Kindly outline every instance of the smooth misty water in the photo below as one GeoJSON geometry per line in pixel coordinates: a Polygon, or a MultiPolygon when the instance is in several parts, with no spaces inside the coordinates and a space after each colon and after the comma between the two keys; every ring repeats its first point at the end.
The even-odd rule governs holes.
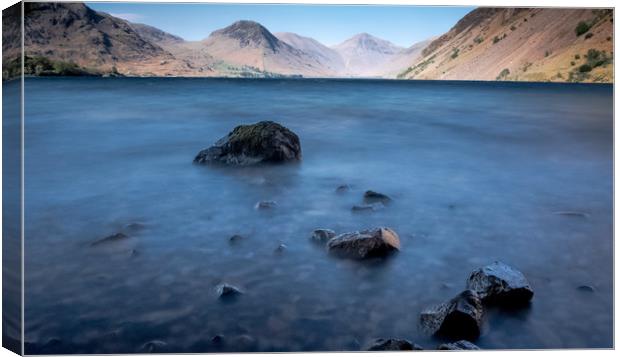
{"type": "Polygon", "coordinates": [[[404,337],[432,349],[438,341],[424,335],[417,326],[419,312],[426,306],[448,299],[463,289],[469,271],[498,259],[522,269],[536,291],[530,307],[513,311],[487,310],[484,334],[477,342],[482,348],[612,347],[612,223],[612,86],[592,85],[318,80],[132,79],[26,79],[25,189],[26,211],[26,342],[58,352],[136,352],[149,340],[162,340],[172,352],[244,350],[275,351],[360,349],[375,337],[404,337]],[[238,124],[270,119],[280,122],[300,135],[304,161],[297,165],[241,168],[217,168],[192,165],[193,156],[238,124]],[[308,240],[312,229],[325,227],[344,232],[382,225],[392,227],[401,235],[402,251],[385,262],[354,262],[334,259],[308,240]],[[368,188],[393,196],[395,204],[372,214],[354,214],[350,209],[368,188]],[[142,222],[146,228],[124,241],[91,247],[92,241],[120,231],[129,223],[142,222]],[[240,286],[247,293],[232,303],[219,302],[214,287],[223,281],[240,286]],[[269,214],[252,208],[259,200],[276,200],[280,206],[269,214]],[[334,189],[345,182],[353,187],[349,194],[337,194],[334,189]],[[227,239],[237,233],[248,238],[235,246],[227,239]],[[588,217],[557,215],[558,211],[586,212],[588,217]],[[234,341],[241,335],[253,336],[255,344],[234,341]],[[223,347],[210,342],[217,334],[225,336],[223,347]],[[280,242],[289,247],[282,255],[273,254],[280,242]],[[583,284],[594,286],[594,293],[577,290],[583,284]]]}

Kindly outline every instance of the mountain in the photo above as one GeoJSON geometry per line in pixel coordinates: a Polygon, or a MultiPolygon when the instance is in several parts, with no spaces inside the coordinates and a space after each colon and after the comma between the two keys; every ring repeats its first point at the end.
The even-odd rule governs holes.
{"type": "Polygon", "coordinates": [[[317,77],[333,75],[334,73],[327,68],[323,67],[317,58],[280,40],[259,23],[244,20],[236,22],[225,28],[215,31],[206,39],[201,42],[202,50],[220,61],[235,65],[251,67],[266,72],[288,75],[299,75],[317,77]]]}
{"type": "Polygon", "coordinates": [[[72,62],[84,67],[98,68],[104,71],[108,71],[115,67],[125,72],[144,73],[152,67],[159,67],[160,62],[173,60],[172,55],[160,47],[145,40],[127,22],[104,13],[94,11],[81,3],[52,3],[28,2],[24,5],[24,22],[25,30],[24,43],[26,55],[35,56],[44,56],[53,60],[72,62]]]}
{"type": "Polygon", "coordinates": [[[304,52],[313,58],[323,67],[328,69],[333,73],[337,74],[343,71],[345,67],[344,65],[344,61],[337,51],[322,44],[316,40],[311,38],[288,32],[275,33],[278,39],[299,50],[304,52]]]}
{"type": "Polygon", "coordinates": [[[466,15],[450,30],[432,42],[424,49],[420,58],[412,63],[399,77],[414,79],[482,80],[613,82],[613,10],[538,8],[478,8],[466,15]]]}
{"type": "Polygon", "coordinates": [[[384,71],[382,66],[386,63],[394,59],[404,49],[395,45],[390,42],[373,36],[366,33],[361,33],[333,47],[340,55],[344,61],[345,67],[343,75],[348,76],[366,76],[370,77],[375,76],[381,76],[384,71]]]}
{"type": "MultiPolygon", "coordinates": [[[[293,76],[316,77],[368,77],[422,79],[613,82],[613,11],[609,9],[507,8],[479,8],[466,15],[447,32],[439,37],[404,48],[365,33],[356,35],[336,46],[328,47],[311,38],[292,33],[273,34],[261,24],[251,21],[239,21],[213,32],[203,41],[188,41],[149,25],[132,23],[103,12],[94,11],[82,3],[60,3],[26,2],[24,6],[25,50],[24,70],[26,74],[43,75],[93,75],[102,74],[138,76],[177,76],[270,77],[293,76]]],[[[3,11],[3,78],[13,78],[21,72],[21,36],[19,23],[10,19],[19,17],[19,8],[13,7],[3,11]]]]}
{"type": "Polygon", "coordinates": [[[143,39],[156,44],[162,46],[177,44],[184,42],[184,39],[180,37],[163,31],[154,27],[144,24],[134,23],[130,23],[130,25],[143,39]]]}

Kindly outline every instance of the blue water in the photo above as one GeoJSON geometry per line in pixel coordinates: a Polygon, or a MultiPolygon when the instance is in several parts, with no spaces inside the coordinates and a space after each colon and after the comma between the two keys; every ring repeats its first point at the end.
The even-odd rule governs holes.
{"type": "Polygon", "coordinates": [[[484,349],[612,347],[613,300],[612,175],[613,136],[612,85],[594,85],[338,80],[306,80],[31,78],[25,83],[25,181],[26,223],[25,339],[32,352],[128,353],[140,351],[144,344],[157,339],[159,348],[169,352],[358,350],[377,337],[405,338],[432,349],[441,341],[423,334],[417,323],[422,308],[448,299],[463,290],[469,271],[498,259],[517,267],[527,276],[536,293],[530,307],[511,311],[487,309],[483,334],[476,343],[484,349]],[[229,132],[236,124],[274,119],[300,135],[304,161],[296,165],[237,168],[214,168],[191,164],[195,154],[229,132]],[[324,227],[343,232],[387,225],[400,234],[402,251],[385,262],[352,262],[332,258],[308,239],[313,229],[324,227]],[[369,188],[392,196],[395,202],[386,209],[367,214],[352,213],[351,209],[369,188]],[[93,241],[124,230],[125,225],[138,222],[145,227],[126,240],[91,247],[93,241]],[[223,281],[243,288],[245,294],[231,304],[219,301],[214,288],[223,281]],[[253,209],[258,200],[275,200],[279,206],[270,213],[253,209]],[[228,238],[237,233],[247,238],[239,244],[230,245],[228,238]],[[336,186],[350,184],[351,192],[337,195],[336,186]],[[273,254],[280,242],[288,247],[283,254],[273,254]],[[585,216],[560,215],[561,211],[584,212],[585,216]],[[580,285],[592,285],[594,293],[576,289],[580,285]],[[221,345],[210,341],[217,335],[223,336],[221,345]]]}

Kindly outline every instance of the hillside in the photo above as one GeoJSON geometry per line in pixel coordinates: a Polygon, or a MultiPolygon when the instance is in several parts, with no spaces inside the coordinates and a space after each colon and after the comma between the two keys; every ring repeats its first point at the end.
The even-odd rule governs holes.
{"type": "Polygon", "coordinates": [[[424,49],[420,58],[398,76],[401,78],[414,79],[478,80],[612,82],[613,80],[613,12],[608,10],[574,9],[478,8],[461,19],[450,31],[436,39],[424,49]]]}
{"type": "Polygon", "coordinates": [[[275,33],[276,37],[280,40],[299,50],[304,52],[313,58],[323,67],[327,69],[334,74],[341,73],[345,67],[343,59],[337,51],[322,44],[318,41],[312,38],[298,35],[298,34],[286,32],[287,33],[275,33]]]}
{"type": "MultiPolygon", "coordinates": [[[[176,61],[172,55],[157,45],[142,38],[138,32],[127,22],[104,13],[97,12],[80,3],[25,3],[25,32],[24,41],[26,56],[42,56],[51,60],[74,63],[84,68],[91,68],[103,73],[117,70],[121,73],[143,75],[151,73],[163,74],[182,72],[184,65],[176,61]]],[[[8,53],[4,56],[18,56],[20,53],[8,53]]]]}

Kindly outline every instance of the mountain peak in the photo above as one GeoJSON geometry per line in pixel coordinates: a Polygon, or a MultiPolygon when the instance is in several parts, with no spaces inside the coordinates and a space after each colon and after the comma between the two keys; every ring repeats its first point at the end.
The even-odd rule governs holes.
{"type": "Polygon", "coordinates": [[[403,49],[397,46],[390,42],[374,36],[365,32],[357,34],[341,43],[341,44],[335,46],[336,49],[353,49],[355,48],[359,50],[383,53],[386,54],[395,54],[401,51],[403,49]]]}
{"type": "Polygon", "coordinates": [[[275,52],[279,45],[279,40],[263,26],[256,22],[248,20],[240,20],[222,29],[214,31],[210,36],[225,36],[237,40],[242,47],[252,46],[253,47],[258,47],[265,46],[275,52]]]}

